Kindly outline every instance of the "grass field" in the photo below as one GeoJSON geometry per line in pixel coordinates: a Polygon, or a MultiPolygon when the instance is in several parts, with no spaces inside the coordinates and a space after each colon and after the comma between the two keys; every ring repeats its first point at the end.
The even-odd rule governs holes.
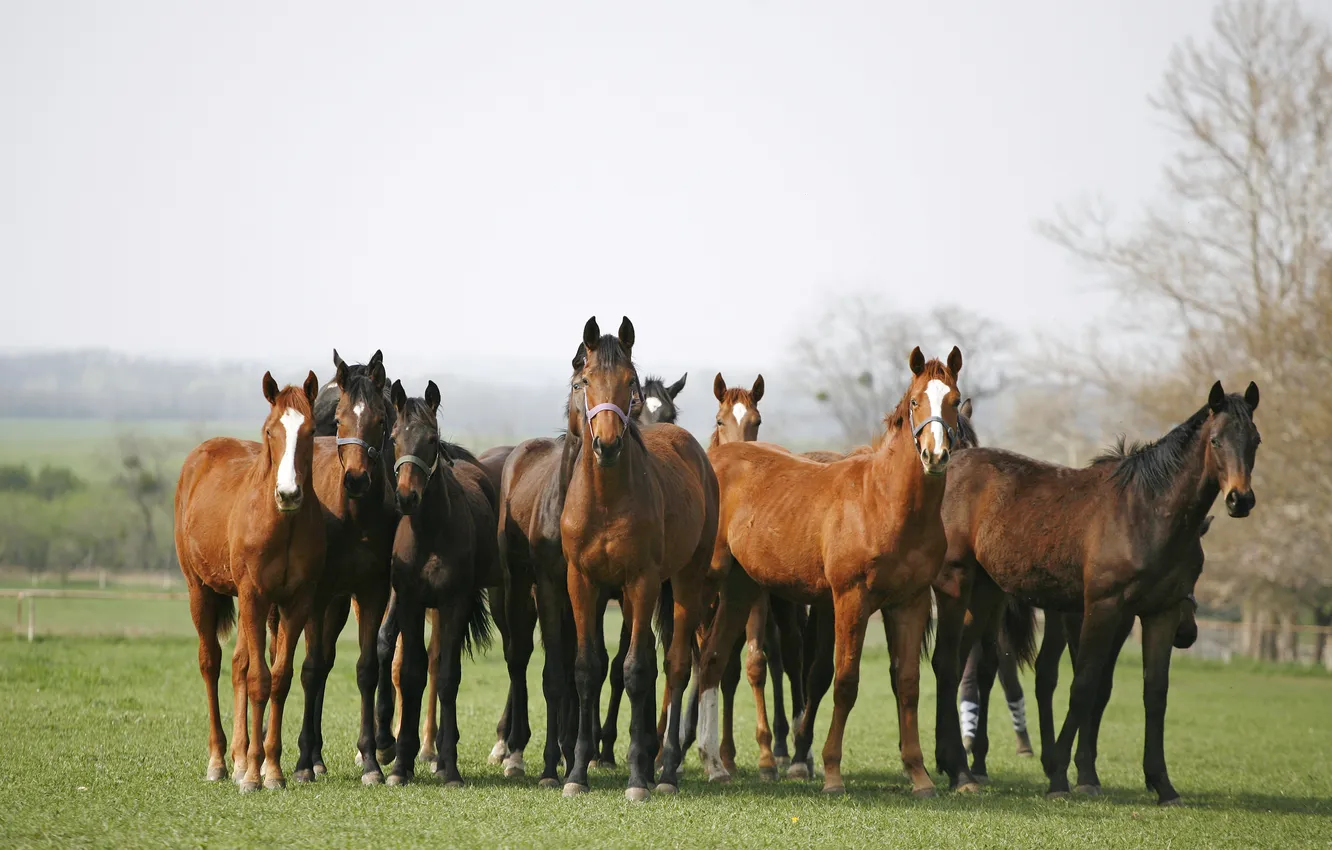
{"type": "MultiPolygon", "coordinates": [[[[1109,847],[1332,846],[1332,774],[1325,765],[1332,734],[1332,676],[1264,671],[1180,660],[1174,670],[1166,741],[1172,776],[1188,805],[1162,811],[1141,784],[1141,666],[1126,651],[1100,743],[1104,798],[1047,803],[1039,764],[1015,757],[1004,707],[997,703],[991,719],[998,732],[991,770],[996,782],[980,796],[914,801],[897,766],[895,721],[881,631],[871,631],[858,705],[849,724],[844,767],[849,794],[826,799],[815,784],[757,781],[752,702],[742,687],[736,714],[742,774],[728,787],[706,785],[691,753],[680,795],[635,806],[623,801],[624,769],[593,772],[593,794],[573,801],[535,787],[541,731],[528,749],[529,778],[510,780],[485,762],[507,681],[498,647],[465,668],[460,707],[465,788],[447,793],[430,777],[406,788],[362,787],[353,759],[357,707],[351,650],[345,643],[329,686],[326,724],[330,775],[317,784],[241,797],[233,784],[204,782],[206,715],[193,638],[172,636],[124,639],[78,636],[23,642],[0,635],[0,846],[513,846],[862,846],[1064,846],[1109,847]]],[[[54,616],[86,619],[86,629],[142,620],[175,635],[185,612],[104,602],[54,616]]],[[[295,684],[283,767],[290,776],[295,762],[301,689],[295,684]]],[[[923,697],[925,736],[933,734],[933,683],[926,675],[923,697]]],[[[540,650],[528,672],[534,695],[540,695],[540,650]]],[[[533,726],[544,731],[544,704],[536,696],[533,726]]],[[[817,739],[821,747],[828,711],[823,711],[817,739]]]]}

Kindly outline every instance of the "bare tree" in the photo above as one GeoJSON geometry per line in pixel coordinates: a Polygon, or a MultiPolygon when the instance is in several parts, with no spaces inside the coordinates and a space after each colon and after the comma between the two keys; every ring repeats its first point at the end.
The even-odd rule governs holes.
{"type": "Polygon", "coordinates": [[[1151,108],[1177,142],[1159,197],[1137,218],[1120,227],[1100,209],[1062,210],[1038,229],[1081,261],[1102,285],[1121,298],[1118,351],[1089,348],[1076,363],[1079,377],[1134,400],[1147,427],[1182,419],[1217,376],[1238,389],[1250,378],[1259,382],[1263,401],[1258,415],[1264,440],[1254,478],[1262,507],[1242,530],[1219,527],[1208,547],[1208,573],[1220,572],[1238,594],[1264,593],[1332,608],[1332,535],[1325,520],[1332,508],[1332,447],[1324,437],[1332,425],[1332,395],[1320,389],[1332,375],[1326,340],[1332,332],[1332,35],[1327,24],[1307,15],[1292,1],[1232,0],[1215,9],[1211,37],[1202,44],[1189,40],[1176,48],[1151,108]]]}
{"type": "Polygon", "coordinates": [[[995,395],[1009,383],[1012,335],[1004,326],[958,307],[944,306],[922,316],[896,310],[885,299],[866,291],[837,299],[814,324],[811,331],[797,339],[794,348],[796,371],[801,386],[821,403],[838,424],[848,446],[869,441],[883,429],[883,415],[894,407],[909,382],[908,354],[918,344],[927,357],[944,357],[953,344],[960,346],[965,360],[960,380],[962,394],[981,401],[995,395]]]}

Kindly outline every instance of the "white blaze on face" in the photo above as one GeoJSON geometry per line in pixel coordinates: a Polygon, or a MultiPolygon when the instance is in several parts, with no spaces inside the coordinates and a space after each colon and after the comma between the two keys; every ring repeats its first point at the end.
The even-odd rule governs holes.
{"type": "Polygon", "coordinates": [[[643,401],[649,413],[655,414],[662,406],[662,401],[655,397],[649,396],[643,401]]]}
{"type": "MultiPolygon", "coordinates": [[[[927,416],[942,416],[943,410],[943,403],[949,391],[947,384],[934,378],[928,384],[925,391],[929,403],[930,409],[927,416]]],[[[935,441],[935,453],[936,457],[946,448],[944,426],[938,421],[930,423],[931,432],[935,441]]]]}
{"type": "Polygon", "coordinates": [[[287,495],[296,493],[298,488],[295,466],[295,453],[298,430],[305,420],[303,414],[291,408],[287,408],[280,420],[285,429],[286,435],[284,450],[278,469],[277,480],[277,489],[279,493],[287,495]]]}
{"type": "Polygon", "coordinates": [[[746,405],[737,403],[733,408],[733,415],[737,424],[741,424],[747,412],[746,405]]]}
{"type": "Polygon", "coordinates": [[[357,402],[353,408],[353,412],[359,422],[360,418],[365,410],[365,404],[362,402],[357,402]]]}

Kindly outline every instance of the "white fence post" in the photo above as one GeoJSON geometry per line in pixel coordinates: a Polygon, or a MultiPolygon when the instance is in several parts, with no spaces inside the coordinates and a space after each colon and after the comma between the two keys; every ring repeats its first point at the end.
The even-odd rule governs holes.
{"type": "Polygon", "coordinates": [[[29,643],[33,642],[35,634],[35,618],[36,596],[31,594],[28,598],[27,637],[29,643]]]}

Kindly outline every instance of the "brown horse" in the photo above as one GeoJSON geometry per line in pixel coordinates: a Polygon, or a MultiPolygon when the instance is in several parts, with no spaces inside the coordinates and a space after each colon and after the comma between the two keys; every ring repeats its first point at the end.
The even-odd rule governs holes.
{"type": "MultiPolygon", "coordinates": [[[[579,702],[578,739],[564,791],[569,796],[587,791],[587,768],[596,750],[598,602],[599,586],[620,586],[626,614],[633,622],[629,653],[625,663],[625,691],[631,707],[628,799],[648,799],[658,736],[654,725],[656,664],[652,621],[665,579],[671,579],[674,599],[674,635],[692,635],[702,617],[711,588],[707,571],[717,523],[717,482],[702,446],[684,429],[665,423],[641,430],[629,412],[638,382],[632,360],[633,324],[625,317],[616,336],[602,336],[594,317],[587,322],[582,336],[588,359],[577,388],[584,397],[587,418],[560,519],[560,542],[568,565],[567,581],[578,643],[575,667],[579,702]]],[[[672,695],[658,792],[671,793],[678,789],[680,707],[689,675],[689,640],[672,640],[669,649],[667,691],[672,695]]]]}
{"type": "Polygon", "coordinates": [[[258,791],[262,766],[264,788],[285,786],[280,764],[283,709],[290,685],[296,641],[309,616],[325,560],[325,531],[312,474],[314,420],[312,406],[320,385],[312,371],[301,388],[288,386],[280,390],[269,372],[263,377],[263,392],[271,407],[259,442],[217,437],[202,443],[187,456],[178,481],[175,498],[175,539],[177,555],[189,590],[191,613],[200,640],[199,661],[206,688],[210,718],[208,780],[215,781],[226,777],[224,754],[226,744],[218,709],[217,686],[221,662],[220,636],[236,621],[234,597],[240,599],[239,627],[232,671],[235,708],[232,758],[241,792],[258,791]],[[280,618],[275,662],[271,671],[265,657],[265,628],[270,606],[277,604],[280,618]],[[272,712],[264,741],[264,714],[271,696],[272,712]]]}
{"type": "MultiPolygon", "coordinates": [[[[946,543],[940,512],[951,451],[955,448],[959,401],[956,379],[962,365],[961,351],[954,347],[946,364],[924,358],[918,347],[908,357],[913,379],[898,405],[886,418],[887,432],[875,450],[825,465],[761,443],[726,443],[709,451],[723,491],[722,517],[712,563],[714,572],[724,573],[732,560],[743,569],[730,569],[701,660],[699,736],[710,778],[724,776],[716,733],[716,692],[727,650],[733,645],[762,589],[797,601],[832,607],[818,622],[823,632],[833,632],[835,675],[834,714],[823,754],[826,792],[844,791],[841,773],[842,741],[846,721],[857,696],[861,653],[870,614],[888,604],[894,608],[893,650],[902,660],[898,675],[901,752],[917,795],[933,794],[934,787],[922,762],[916,713],[919,691],[919,659],[930,614],[930,588],[942,566],[946,543]]],[[[808,681],[807,706],[799,723],[791,775],[804,777],[818,704],[834,672],[816,661],[808,681]]],[[[776,767],[772,752],[760,749],[760,769],[776,767]]]]}
{"type": "Polygon", "coordinates": [[[943,516],[948,530],[948,565],[961,574],[961,592],[956,599],[940,599],[938,643],[934,656],[938,693],[936,757],[952,781],[970,781],[956,712],[957,670],[977,635],[992,630],[1006,593],[1047,611],[1082,614],[1068,714],[1054,746],[1043,747],[1042,762],[1050,782],[1049,797],[1068,795],[1067,770],[1076,736],[1079,789],[1095,794],[1101,786],[1095,769],[1096,735],[1117,656],[1136,615],[1143,623],[1144,702],[1146,707],[1145,777],[1163,805],[1179,801],[1166,769],[1162,741],[1171,649],[1178,630],[1181,604],[1192,590],[1202,566],[1201,527],[1216,497],[1223,492],[1229,514],[1247,517],[1255,502],[1249,482],[1260,437],[1251,417],[1260,400],[1257,385],[1250,383],[1244,396],[1226,394],[1217,381],[1204,406],[1157,442],[1129,449],[1122,444],[1084,469],[1069,469],[998,450],[979,448],[959,452],[950,475],[943,516]]]}
{"type": "Polygon", "coordinates": [[[346,623],[354,597],[357,609],[359,657],[355,674],[361,697],[361,728],[356,747],[364,784],[378,784],[385,781],[375,751],[375,699],[379,673],[377,637],[388,599],[390,555],[399,518],[390,483],[391,435],[395,417],[387,395],[387,381],[380,351],[375,353],[369,366],[349,366],[334,351],[335,381],[316,398],[316,431],[332,431],[332,436],[316,436],[314,460],[315,491],[323,508],[327,538],[327,559],[306,631],[307,656],[302,671],[305,707],[295,781],[311,781],[324,771],[322,722],[324,690],[335,660],[338,637],[346,623]]]}
{"type": "MultiPolygon", "coordinates": [[[[427,608],[438,608],[440,633],[439,678],[440,723],[436,739],[436,774],[449,787],[463,784],[457,761],[457,695],[461,680],[461,654],[488,643],[491,635],[485,588],[500,583],[495,520],[496,495],[480,462],[463,448],[441,441],[437,421],[440,393],[433,381],[429,382],[423,398],[408,398],[400,382],[395,381],[390,391],[397,418],[394,429],[396,500],[404,518],[398,524],[392,552],[392,583],[397,617],[387,618],[401,630],[403,653],[401,675],[402,715],[394,765],[387,784],[400,785],[412,780],[420,744],[420,707],[428,673],[424,629],[427,608]]],[[[378,733],[382,736],[392,723],[384,714],[387,701],[381,700],[378,733]]]]}

